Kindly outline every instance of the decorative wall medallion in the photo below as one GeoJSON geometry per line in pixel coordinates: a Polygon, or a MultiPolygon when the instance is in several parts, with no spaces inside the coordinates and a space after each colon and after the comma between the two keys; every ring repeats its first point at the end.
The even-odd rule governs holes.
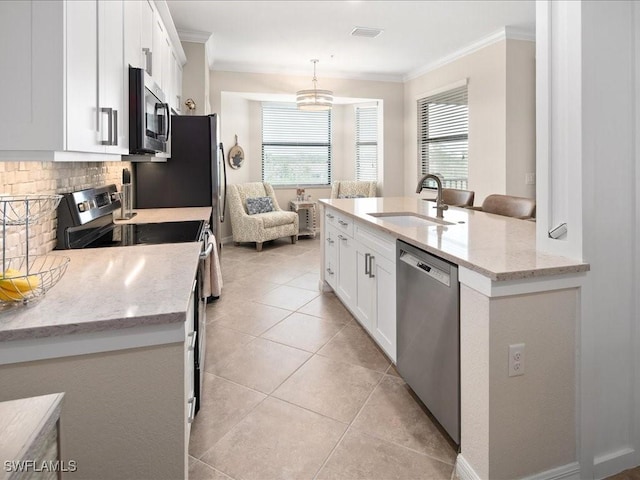
{"type": "Polygon", "coordinates": [[[245,157],[243,149],[238,144],[238,137],[239,136],[235,135],[235,145],[229,150],[228,157],[229,165],[234,169],[238,169],[242,166],[245,157]]]}

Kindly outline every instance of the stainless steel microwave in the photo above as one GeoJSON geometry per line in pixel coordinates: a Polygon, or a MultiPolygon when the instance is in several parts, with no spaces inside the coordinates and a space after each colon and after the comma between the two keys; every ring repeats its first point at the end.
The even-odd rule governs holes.
{"type": "Polygon", "coordinates": [[[153,155],[166,152],[170,136],[171,122],[170,108],[161,90],[144,69],[129,66],[129,149],[131,155],[153,155]]]}

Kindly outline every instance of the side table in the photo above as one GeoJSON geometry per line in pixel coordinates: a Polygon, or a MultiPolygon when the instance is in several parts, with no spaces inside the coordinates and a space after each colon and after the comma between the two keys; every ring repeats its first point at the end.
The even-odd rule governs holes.
{"type": "Polygon", "coordinates": [[[317,225],[317,206],[316,202],[308,200],[292,200],[289,202],[290,210],[298,213],[300,218],[299,231],[299,235],[311,236],[314,239],[318,230],[317,225]]]}

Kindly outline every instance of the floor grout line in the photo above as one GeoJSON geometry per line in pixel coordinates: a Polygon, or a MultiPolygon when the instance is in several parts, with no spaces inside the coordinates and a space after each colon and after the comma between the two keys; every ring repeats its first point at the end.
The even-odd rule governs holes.
{"type": "MultiPolygon", "coordinates": [[[[455,458],[453,463],[384,438],[360,429],[354,425],[366,407],[371,404],[371,398],[381,386],[387,376],[396,381],[404,381],[401,376],[390,373],[394,364],[376,343],[378,349],[389,363],[383,371],[376,370],[360,364],[319,353],[324,347],[330,343],[349,326],[358,327],[368,333],[359,323],[353,326],[354,316],[347,308],[350,319],[346,321],[337,321],[325,316],[310,314],[300,310],[323,297],[326,293],[319,288],[315,290],[305,288],[295,285],[295,280],[313,274],[317,274],[317,270],[309,270],[283,283],[264,280],[275,286],[254,298],[249,299],[240,297],[231,301],[238,302],[248,301],[260,306],[264,305],[285,310],[290,312],[283,318],[257,335],[247,333],[232,326],[220,325],[221,328],[226,328],[245,335],[253,337],[250,341],[242,345],[228,356],[236,356],[237,352],[245,348],[259,338],[280,345],[295,349],[310,355],[268,394],[226,378],[216,373],[205,372],[220,379],[264,396],[261,400],[244,415],[219,439],[204,452],[201,457],[206,456],[223,439],[238,429],[248,416],[254,412],[270,398],[338,423],[346,427],[321,463],[312,478],[317,479],[343,443],[346,436],[350,431],[354,434],[363,435],[440,463],[452,467],[452,473],[449,480],[455,479],[455,458]],[[367,369],[381,376],[370,391],[352,419],[347,423],[275,395],[277,391],[316,356],[320,358],[335,362],[367,369]],[[278,326],[295,313],[311,316],[328,322],[341,323],[340,328],[326,341],[314,351],[307,350],[281,341],[263,337],[263,335],[278,326]],[[285,286],[308,292],[315,292],[316,296],[294,310],[277,305],[268,304],[256,301],[281,286],[285,286]]],[[[268,255],[279,256],[287,260],[285,268],[295,269],[290,261],[304,261],[304,256],[318,248],[319,244],[313,244],[309,251],[294,256],[276,253],[275,249],[285,247],[278,244],[272,251],[265,250],[268,255]]],[[[241,282],[245,282],[249,279],[249,275],[236,277],[232,280],[238,282],[239,291],[241,291],[241,282]]],[[[199,459],[195,459],[226,475],[231,476],[217,467],[209,464],[199,459]]],[[[260,268],[275,268],[280,265],[259,264],[260,268]]],[[[308,263],[319,264],[320,258],[310,258],[308,263]]],[[[233,257],[229,261],[238,262],[248,261],[233,257]]],[[[220,311],[219,316],[229,315],[220,311]]],[[[244,253],[237,250],[236,255],[244,253]]],[[[227,358],[223,364],[229,363],[227,358]]],[[[330,291],[330,295],[336,295],[330,291]]]]}

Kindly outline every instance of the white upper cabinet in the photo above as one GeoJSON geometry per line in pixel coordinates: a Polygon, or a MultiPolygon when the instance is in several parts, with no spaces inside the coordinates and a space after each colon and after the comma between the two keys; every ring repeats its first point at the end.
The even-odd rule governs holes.
{"type": "Polygon", "coordinates": [[[156,13],[154,16],[152,36],[152,70],[151,77],[158,86],[164,91],[164,81],[163,77],[165,60],[162,53],[166,51],[166,38],[165,29],[160,16],[156,13]]]}
{"type": "Polygon", "coordinates": [[[130,3],[140,4],[141,16],[139,27],[140,37],[140,44],[142,59],[141,65],[138,66],[145,69],[149,75],[153,75],[153,35],[155,18],[157,14],[154,6],[152,2],[148,0],[141,0],[143,1],[126,2],[130,3]]]}
{"type": "Polygon", "coordinates": [[[174,93],[172,99],[174,103],[173,108],[178,114],[182,113],[182,88],[183,68],[181,62],[177,58],[175,52],[172,52],[173,59],[174,73],[174,93]]]}
{"type": "Polygon", "coordinates": [[[21,1],[0,1],[0,103],[3,107],[0,117],[0,160],[113,161],[128,153],[128,65],[147,70],[161,87],[174,110],[178,110],[181,96],[182,65],[186,60],[167,7],[162,3],[162,13],[154,2],[147,0],[21,1]]]}
{"type": "Polygon", "coordinates": [[[128,86],[128,71],[125,67],[124,56],[124,6],[122,0],[105,0],[98,2],[98,93],[98,106],[101,122],[99,126],[100,135],[99,142],[105,146],[105,153],[124,154],[129,153],[128,128],[125,132],[125,102],[127,98],[128,86]]]}
{"type": "Polygon", "coordinates": [[[127,130],[123,121],[126,92],[123,41],[123,0],[75,2],[51,1],[0,2],[0,29],[3,37],[0,43],[0,69],[4,77],[0,94],[0,99],[5,107],[0,115],[0,159],[33,160],[119,160],[121,154],[128,152],[127,130]],[[20,106],[9,100],[18,95],[25,103],[20,106]],[[15,72],[19,74],[5,77],[4,72],[15,72]],[[10,51],[20,45],[18,55],[10,51]]]}
{"type": "Polygon", "coordinates": [[[125,66],[132,66],[138,68],[145,68],[145,59],[142,48],[143,27],[142,12],[142,4],[148,2],[128,1],[124,1],[124,54],[125,66]]]}

